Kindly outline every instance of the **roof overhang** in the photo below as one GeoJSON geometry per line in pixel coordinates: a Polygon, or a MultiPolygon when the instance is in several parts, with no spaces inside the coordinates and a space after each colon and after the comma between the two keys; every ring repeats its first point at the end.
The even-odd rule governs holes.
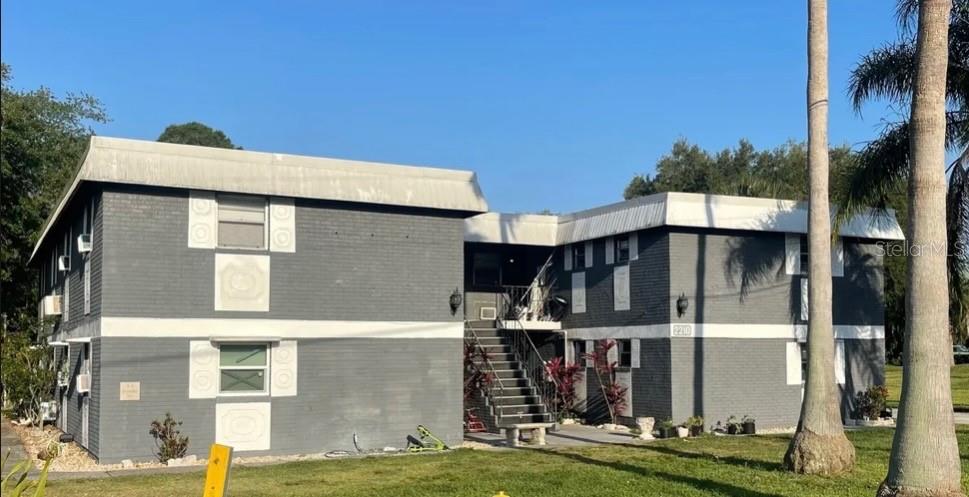
{"type": "Polygon", "coordinates": [[[470,215],[486,212],[488,208],[474,173],[470,171],[431,168],[261,152],[204,147],[94,136],[76,173],[53,213],[46,223],[31,256],[32,261],[51,229],[83,181],[166,187],[326,200],[452,211],[470,215]]]}
{"type": "MultiPolygon", "coordinates": [[[[465,220],[465,241],[550,246],[568,244],[662,226],[674,227],[794,233],[807,233],[808,203],[787,200],[671,192],[652,195],[561,216],[545,216],[487,213],[465,220]]],[[[842,224],[838,230],[839,236],[885,240],[901,240],[905,237],[892,211],[869,210],[856,215],[842,224]]],[[[836,209],[832,209],[832,225],[835,217],[836,209]]]]}

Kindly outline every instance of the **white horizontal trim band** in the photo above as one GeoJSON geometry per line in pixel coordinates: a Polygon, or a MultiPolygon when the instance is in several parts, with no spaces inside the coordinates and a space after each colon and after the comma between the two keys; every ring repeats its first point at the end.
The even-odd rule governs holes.
{"type": "MultiPolygon", "coordinates": [[[[807,324],[726,324],[710,323],[697,325],[693,323],[674,323],[651,325],[566,329],[570,338],[588,340],[611,338],[734,338],[757,339],[784,339],[804,341],[807,335],[807,324]]],[[[868,340],[885,338],[884,326],[862,325],[834,325],[834,338],[839,339],[863,339],[868,340]]]]}
{"type": "Polygon", "coordinates": [[[439,338],[462,339],[464,334],[463,322],[408,322],[386,321],[327,321],[271,319],[185,318],[152,318],[102,317],[101,322],[101,337],[139,337],[148,338],[171,337],[186,337],[210,339],[225,337],[234,339],[267,337],[292,338],[439,338]]]}

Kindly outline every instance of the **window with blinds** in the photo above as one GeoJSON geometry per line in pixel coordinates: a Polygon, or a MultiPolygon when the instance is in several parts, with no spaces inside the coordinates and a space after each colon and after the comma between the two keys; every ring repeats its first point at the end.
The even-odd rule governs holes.
{"type": "Polygon", "coordinates": [[[257,249],[265,249],[267,244],[266,221],[266,201],[265,197],[232,195],[218,195],[218,246],[224,248],[257,249]]]}

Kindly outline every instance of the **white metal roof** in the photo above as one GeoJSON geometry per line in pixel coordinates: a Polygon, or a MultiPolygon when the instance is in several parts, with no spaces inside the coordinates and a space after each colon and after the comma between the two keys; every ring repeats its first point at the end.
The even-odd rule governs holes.
{"type": "Polygon", "coordinates": [[[72,183],[51,217],[47,222],[34,250],[35,255],[53,223],[57,218],[82,181],[132,184],[331,200],[472,212],[487,212],[487,206],[474,172],[250,151],[204,147],[96,136],[91,138],[88,149],[72,183]]]}
{"type": "MultiPolygon", "coordinates": [[[[795,233],[807,233],[807,203],[788,200],[670,192],[652,195],[561,216],[530,216],[490,213],[479,215],[465,220],[465,241],[553,246],[583,241],[661,226],[667,226],[795,233]]],[[[842,225],[839,232],[841,236],[888,240],[902,240],[904,236],[892,210],[878,215],[872,210],[852,218],[842,225]]]]}

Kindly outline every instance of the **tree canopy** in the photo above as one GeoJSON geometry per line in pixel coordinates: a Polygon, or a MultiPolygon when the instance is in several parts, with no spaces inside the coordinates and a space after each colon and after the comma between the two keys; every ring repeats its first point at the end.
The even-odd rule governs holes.
{"type": "Polygon", "coordinates": [[[208,126],[199,122],[193,121],[188,123],[170,125],[162,132],[157,141],[162,142],[230,149],[241,149],[242,147],[236,146],[226,134],[220,130],[208,126]]]}
{"type": "Polygon", "coordinates": [[[93,132],[89,125],[96,122],[107,122],[107,116],[99,100],[86,94],[69,94],[61,99],[44,87],[32,90],[19,90],[11,87],[12,75],[8,65],[0,63],[2,75],[0,130],[0,195],[0,300],[0,310],[13,320],[36,304],[36,276],[26,266],[40,229],[79,163],[93,132]]]}

